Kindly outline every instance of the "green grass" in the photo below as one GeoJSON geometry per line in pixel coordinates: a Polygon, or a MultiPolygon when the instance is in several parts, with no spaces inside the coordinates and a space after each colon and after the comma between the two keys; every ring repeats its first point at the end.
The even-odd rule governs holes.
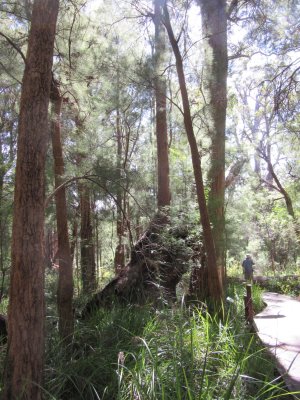
{"type": "Polygon", "coordinates": [[[2,298],[2,300],[0,304],[0,314],[7,315],[8,302],[8,298],[2,298]]]}
{"type": "MultiPolygon", "coordinates": [[[[72,346],[66,349],[59,339],[56,324],[55,308],[52,300],[48,302],[47,345],[44,396],[45,400],[182,400],[255,400],[288,399],[288,395],[282,381],[278,380],[274,367],[274,362],[263,349],[257,337],[244,322],[243,296],[246,288],[241,284],[227,287],[227,293],[231,300],[225,303],[224,318],[222,322],[203,308],[180,306],[156,310],[151,307],[129,306],[125,308],[115,307],[110,310],[99,310],[86,321],[76,320],[75,334],[72,346]]],[[[253,300],[255,312],[259,312],[263,307],[260,288],[253,285],[253,300]]],[[[0,364],[3,369],[7,347],[3,344],[0,348],[0,364]]]]}
{"type": "MultiPolygon", "coordinates": [[[[225,321],[221,321],[197,308],[180,307],[171,309],[154,310],[150,307],[139,307],[115,308],[108,311],[100,310],[88,321],[77,323],[71,358],[70,351],[65,353],[55,331],[49,336],[47,360],[45,398],[53,400],[66,399],[137,400],[208,400],[225,399],[257,400],[281,398],[287,394],[282,384],[275,379],[273,362],[264,351],[255,335],[250,332],[243,319],[242,295],[244,291],[239,287],[232,287],[230,291],[234,302],[227,308],[225,321]]],[[[259,289],[254,289],[254,303],[259,307],[259,289]]]]}
{"type": "MultiPolygon", "coordinates": [[[[229,298],[234,305],[234,313],[238,314],[240,319],[244,314],[244,308],[243,297],[246,293],[246,288],[245,284],[230,284],[227,289],[227,294],[229,298]]],[[[259,285],[253,283],[252,288],[252,297],[254,313],[257,314],[265,308],[265,305],[262,299],[262,295],[264,291],[259,285]]]]}
{"type": "Polygon", "coordinates": [[[295,278],[296,277],[288,277],[284,280],[279,280],[275,278],[270,279],[270,280],[266,285],[266,290],[268,291],[275,292],[292,296],[297,297],[299,296],[300,292],[300,280],[295,278]]]}

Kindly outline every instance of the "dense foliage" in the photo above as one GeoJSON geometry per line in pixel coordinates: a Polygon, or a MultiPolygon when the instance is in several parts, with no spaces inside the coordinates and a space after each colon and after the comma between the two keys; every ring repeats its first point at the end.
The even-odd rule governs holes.
{"type": "MultiPolygon", "coordinates": [[[[79,320],[77,324],[71,358],[59,339],[53,327],[53,319],[48,328],[50,332],[47,353],[45,399],[99,399],[216,399],[270,399],[286,393],[286,389],[274,372],[272,363],[255,336],[244,323],[242,297],[244,288],[232,286],[229,291],[233,300],[226,312],[227,317],[221,322],[207,314],[203,308],[193,307],[189,309],[184,306],[172,309],[167,308],[158,310],[146,307],[114,308],[108,311],[100,310],[90,320],[83,323],[79,320]]],[[[259,288],[255,288],[253,297],[256,311],[261,308],[259,288]]]]}
{"type": "MultiPolygon", "coordinates": [[[[235,301],[224,312],[222,321],[209,313],[204,304],[190,309],[180,305],[156,311],[147,305],[100,310],[88,320],[82,321],[78,313],[95,289],[102,288],[136,256],[145,271],[152,260],[149,276],[157,270],[180,271],[181,281],[177,288],[178,298],[184,298],[191,287],[190,272],[208,263],[209,254],[198,192],[199,180],[194,180],[195,164],[187,123],[192,128],[204,184],[203,197],[210,213],[207,225],[216,244],[216,261],[222,260],[227,275],[242,275],[241,260],[247,252],[253,256],[257,275],[273,275],[268,289],[299,296],[299,283],[292,277],[285,281],[276,281],[278,275],[299,274],[300,209],[299,52],[300,6],[293,0],[245,0],[220,1],[227,31],[216,32],[227,52],[211,50],[210,26],[205,23],[212,2],[199,0],[161,2],[161,33],[168,28],[159,45],[154,23],[156,13],[153,0],[133,1],[61,0],[55,39],[49,115],[49,145],[45,167],[46,183],[44,261],[47,278],[45,292],[47,303],[47,350],[45,398],[54,399],[227,399],[269,399],[285,394],[285,389],[268,370],[270,361],[242,320],[241,288],[227,289],[235,301]],[[73,266],[75,311],[76,315],[74,340],[61,341],[55,325],[60,324],[54,302],[60,266],[56,195],[59,188],[58,182],[66,189],[66,223],[73,266]],[[157,202],[160,178],[156,118],[159,110],[157,96],[159,84],[163,84],[168,138],[164,146],[168,149],[171,204],[162,210],[157,202]],[[164,227],[145,254],[136,245],[154,220],[158,208],[165,213],[164,227]],[[50,140],[54,124],[59,124],[61,154],[58,158],[65,169],[58,181],[50,140]],[[226,115],[224,143],[215,141],[218,113],[217,105],[222,103],[226,115]],[[214,171],[218,166],[217,150],[224,145],[220,152],[227,173],[218,182],[222,190],[214,192],[214,171]],[[225,93],[214,93],[212,71],[223,74],[225,93]],[[54,86],[62,105],[59,115],[55,114],[53,95],[54,86]],[[180,78],[180,67],[186,84],[185,99],[180,78]],[[216,227],[221,220],[221,234],[219,239],[216,227]],[[88,276],[86,268],[90,263],[92,273],[88,276]],[[217,221],[219,210],[225,214],[217,221]]],[[[32,17],[32,0],[0,2],[0,300],[1,312],[6,315],[12,261],[13,199],[16,176],[17,136],[21,129],[18,122],[22,84],[32,17]]],[[[3,367],[6,348],[3,343],[0,353],[3,367]]],[[[152,280],[159,287],[162,281],[152,280]]]]}

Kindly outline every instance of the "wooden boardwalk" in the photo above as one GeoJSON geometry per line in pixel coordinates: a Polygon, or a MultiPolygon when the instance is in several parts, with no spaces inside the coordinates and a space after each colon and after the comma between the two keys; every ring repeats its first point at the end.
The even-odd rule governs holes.
{"type": "Polygon", "coordinates": [[[300,301],[296,300],[291,297],[275,293],[264,293],[263,299],[267,306],[263,311],[255,316],[254,321],[257,332],[264,345],[275,357],[278,369],[280,373],[285,381],[288,388],[291,392],[295,392],[294,397],[300,400],[300,301]]]}

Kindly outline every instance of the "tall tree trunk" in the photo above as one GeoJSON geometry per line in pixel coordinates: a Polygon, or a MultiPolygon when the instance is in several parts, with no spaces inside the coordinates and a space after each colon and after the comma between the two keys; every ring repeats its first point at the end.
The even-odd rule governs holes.
{"type": "Polygon", "coordinates": [[[227,40],[227,27],[226,0],[198,0],[201,9],[202,31],[202,35],[204,38],[204,70],[205,94],[208,104],[207,110],[208,132],[211,142],[211,158],[210,167],[208,175],[210,187],[208,202],[208,207],[214,240],[217,260],[217,266],[224,280],[225,262],[225,229],[224,206],[225,182],[225,131],[227,99],[227,77],[228,63],[227,40]]]}
{"type": "Polygon", "coordinates": [[[44,300],[44,268],[43,245],[44,223],[45,193],[45,165],[48,136],[48,112],[55,31],[59,4],[59,0],[35,0],[33,7],[32,20],[22,86],[19,120],[17,162],[15,184],[13,229],[12,236],[12,261],[10,287],[10,298],[8,316],[8,353],[5,377],[4,399],[40,400],[42,396],[44,360],[44,321],[45,317],[44,300]]]}
{"type": "Polygon", "coordinates": [[[117,99],[116,122],[117,150],[117,162],[118,180],[120,184],[117,187],[116,202],[117,200],[117,238],[118,242],[116,247],[115,256],[114,262],[116,275],[125,268],[125,257],[126,255],[124,239],[125,237],[125,224],[123,211],[125,213],[124,200],[125,195],[121,185],[123,168],[122,163],[122,132],[120,110],[119,92],[120,88],[119,81],[119,69],[117,72],[117,99]]]}
{"type": "Polygon", "coordinates": [[[166,51],[165,36],[165,30],[162,21],[162,13],[165,0],[155,0],[155,12],[154,16],[155,30],[155,85],[156,107],[156,126],[157,148],[158,189],[157,198],[158,209],[170,206],[171,198],[169,176],[169,166],[168,143],[167,123],[166,100],[166,89],[167,91],[166,79],[163,74],[166,67],[165,56],[166,51]]]}
{"type": "Polygon", "coordinates": [[[79,185],[80,208],[81,220],[81,228],[80,232],[81,240],[80,246],[81,244],[81,268],[83,291],[85,293],[90,293],[95,290],[97,286],[96,277],[96,271],[95,252],[93,240],[93,231],[91,217],[91,200],[90,189],[85,184],[81,183],[79,185]]]}
{"type": "Polygon", "coordinates": [[[176,67],[182,99],[185,129],[190,147],[198,202],[203,233],[205,248],[207,255],[208,279],[208,295],[214,302],[219,303],[222,301],[223,295],[223,288],[219,277],[214,242],[206,202],[203,181],[201,162],[196,140],[194,133],[186,84],[181,53],[180,52],[177,40],[176,41],[170,21],[167,5],[165,3],[164,10],[164,21],[176,61],[176,67]]]}
{"type": "MultiPolygon", "coordinates": [[[[64,185],[59,190],[55,192],[56,217],[58,238],[58,250],[56,254],[56,258],[55,263],[59,265],[59,269],[57,298],[57,302],[59,318],[59,332],[62,338],[69,342],[73,334],[73,308],[72,304],[73,298],[73,282],[72,259],[70,247],[68,228],[66,192],[64,185]]],[[[60,93],[58,86],[54,80],[52,80],[51,100],[53,105],[52,125],[51,129],[52,139],[52,146],[54,163],[55,185],[55,189],[62,185],[64,177],[64,164],[61,137],[61,111],[63,98],[60,93]]]]}
{"type": "Polygon", "coordinates": [[[77,245],[78,225],[77,222],[76,217],[75,215],[72,228],[72,239],[70,245],[70,250],[72,259],[72,263],[74,262],[76,249],[77,245]]]}
{"type": "Polygon", "coordinates": [[[6,256],[8,252],[8,248],[7,243],[8,243],[7,230],[8,230],[7,223],[7,216],[5,219],[5,214],[3,207],[3,198],[4,184],[5,170],[2,166],[4,165],[3,148],[1,136],[0,137],[0,166],[1,164],[0,175],[0,272],[1,276],[0,281],[0,303],[2,300],[4,289],[4,285],[5,279],[7,272],[7,267],[5,262],[6,256]]]}
{"type": "MultiPolygon", "coordinates": [[[[91,191],[88,185],[84,183],[78,183],[80,217],[80,250],[81,270],[82,288],[84,293],[90,293],[96,289],[97,285],[95,251],[93,239],[93,229],[91,217],[92,204],[91,199],[91,191]]],[[[75,113],[75,122],[78,132],[78,136],[80,137],[84,128],[84,124],[79,115],[79,113],[75,113]]],[[[83,153],[77,153],[77,162],[80,166],[81,161],[87,157],[87,155],[83,153]]]]}

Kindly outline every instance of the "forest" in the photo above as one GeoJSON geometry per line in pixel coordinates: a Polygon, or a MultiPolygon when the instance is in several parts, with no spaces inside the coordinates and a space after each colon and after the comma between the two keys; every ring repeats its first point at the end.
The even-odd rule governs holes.
{"type": "Polygon", "coordinates": [[[293,399],[273,360],[244,316],[245,279],[251,282],[254,314],[264,309],[263,292],[270,291],[300,298],[300,157],[300,111],[299,92],[300,64],[300,4],[296,0],[0,0],[0,13],[0,397],[4,400],[157,400],[293,399]],[[247,254],[255,270],[248,277],[241,265],[247,254]]]}

